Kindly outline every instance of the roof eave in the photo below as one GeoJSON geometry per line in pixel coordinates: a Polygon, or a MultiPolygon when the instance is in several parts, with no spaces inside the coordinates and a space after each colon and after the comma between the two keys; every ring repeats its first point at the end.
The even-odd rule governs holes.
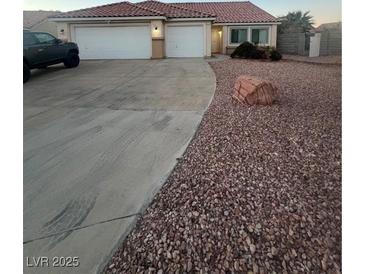
{"type": "Polygon", "coordinates": [[[266,22],[214,22],[213,25],[220,25],[224,26],[229,25],[280,25],[281,23],[282,22],[273,21],[270,21],[266,22]]]}
{"type": "Polygon", "coordinates": [[[122,21],[135,20],[153,20],[155,19],[160,20],[164,20],[168,19],[164,16],[129,16],[127,17],[51,17],[50,16],[49,21],[56,22],[64,22],[83,21],[117,21],[124,20],[122,21]]]}

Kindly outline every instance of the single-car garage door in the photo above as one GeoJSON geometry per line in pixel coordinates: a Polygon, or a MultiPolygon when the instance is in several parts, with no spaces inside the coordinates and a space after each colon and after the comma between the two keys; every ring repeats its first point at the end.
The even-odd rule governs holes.
{"type": "Polygon", "coordinates": [[[199,25],[200,26],[167,26],[166,45],[166,53],[167,57],[204,57],[204,31],[203,26],[199,25]]]}
{"type": "Polygon", "coordinates": [[[151,54],[152,48],[151,41],[150,26],[145,26],[111,27],[75,27],[74,36],[75,34],[75,40],[79,47],[80,55],[80,59],[147,59],[151,58],[151,54]]]}

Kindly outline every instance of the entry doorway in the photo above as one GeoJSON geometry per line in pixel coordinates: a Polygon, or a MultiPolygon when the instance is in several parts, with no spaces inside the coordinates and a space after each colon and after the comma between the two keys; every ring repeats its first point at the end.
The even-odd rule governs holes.
{"type": "Polygon", "coordinates": [[[211,50],[213,54],[216,53],[222,53],[222,28],[220,27],[212,27],[211,40],[211,50]]]}

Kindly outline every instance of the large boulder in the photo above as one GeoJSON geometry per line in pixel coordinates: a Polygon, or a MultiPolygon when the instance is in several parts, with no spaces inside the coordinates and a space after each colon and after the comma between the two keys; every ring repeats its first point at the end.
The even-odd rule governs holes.
{"type": "Polygon", "coordinates": [[[275,100],[277,96],[277,88],[268,81],[257,78],[250,76],[242,75],[237,78],[234,87],[233,99],[234,98],[243,103],[246,103],[250,105],[258,104],[259,105],[272,105],[275,100]]]}

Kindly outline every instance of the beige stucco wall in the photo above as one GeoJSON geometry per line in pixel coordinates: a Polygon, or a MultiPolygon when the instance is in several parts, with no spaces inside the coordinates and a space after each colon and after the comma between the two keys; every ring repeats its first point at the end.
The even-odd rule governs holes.
{"type": "Polygon", "coordinates": [[[151,34],[152,38],[164,38],[164,24],[162,20],[151,20],[151,34]]]}
{"type": "Polygon", "coordinates": [[[227,54],[228,38],[228,26],[223,26],[222,29],[222,52],[223,54],[227,54]]]}
{"type": "Polygon", "coordinates": [[[165,57],[165,42],[163,38],[152,38],[152,59],[160,59],[165,57]]]}
{"type": "Polygon", "coordinates": [[[226,54],[229,55],[232,53],[234,52],[232,51],[234,51],[236,47],[228,46],[226,49],[226,54]]]}
{"type": "Polygon", "coordinates": [[[57,37],[62,40],[67,41],[71,41],[71,39],[69,23],[62,22],[58,22],[56,23],[57,27],[57,37]]]}
{"type": "Polygon", "coordinates": [[[57,25],[55,22],[51,22],[51,21],[46,20],[34,26],[29,30],[33,31],[46,32],[51,34],[55,36],[55,37],[59,36],[57,34],[57,25]]]}
{"type": "Polygon", "coordinates": [[[151,20],[151,27],[152,47],[152,59],[160,59],[165,57],[165,33],[164,24],[163,20],[151,20]]]}
{"type": "Polygon", "coordinates": [[[206,51],[205,56],[210,57],[211,55],[211,27],[212,25],[210,21],[208,22],[206,22],[206,31],[205,29],[206,37],[206,51]]]}
{"type": "Polygon", "coordinates": [[[270,45],[271,47],[275,47],[276,49],[277,43],[277,25],[272,25],[271,28],[271,38],[270,45]]]}

